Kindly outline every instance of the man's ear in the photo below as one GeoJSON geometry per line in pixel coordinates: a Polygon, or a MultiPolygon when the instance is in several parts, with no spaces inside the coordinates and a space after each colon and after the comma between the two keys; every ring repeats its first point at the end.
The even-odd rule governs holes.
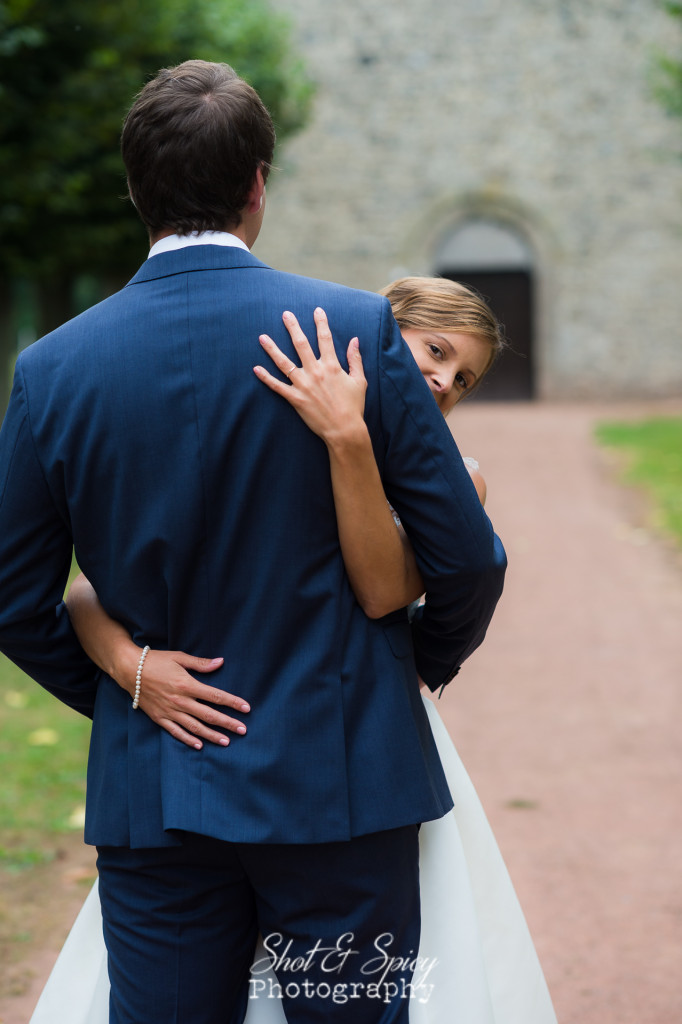
{"type": "Polygon", "coordinates": [[[265,183],[260,165],[256,172],[253,183],[247,197],[246,212],[250,214],[256,214],[261,208],[264,200],[265,188],[265,183]]]}

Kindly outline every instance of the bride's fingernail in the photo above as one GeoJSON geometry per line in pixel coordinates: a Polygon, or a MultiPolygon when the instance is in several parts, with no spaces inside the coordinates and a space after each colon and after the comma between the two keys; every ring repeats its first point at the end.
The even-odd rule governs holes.
{"type": "Polygon", "coordinates": [[[284,320],[290,320],[293,318],[293,314],[289,311],[284,311],[282,315],[284,320]]]}
{"type": "Polygon", "coordinates": [[[222,664],[224,660],[222,657],[217,657],[219,658],[214,658],[210,660],[210,665],[213,666],[218,666],[222,664]]]}
{"type": "Polygon", "coordinates": [[[242,726],[238,726],[236,730],[238,734],[243,735],[246,733],[246,727],[242,726]]]}
{"type": "Polygon", "coordinates": [[[225,747],[229,745],[230,740],[226,737],[222,737],[219,742],[219,744],[225,747]]]}
{"type": "Polygon", "coordinates": [[[240,708],[241,712],[246,712],[250,711],[250,707],[247,703],[243,703],[240,708]]]}
{"type": "Polygon", "coordinates": [[[202,749],[202,745],[200,742],[196,742],[194,745],[194,749],[198,750],[202,749]]]}

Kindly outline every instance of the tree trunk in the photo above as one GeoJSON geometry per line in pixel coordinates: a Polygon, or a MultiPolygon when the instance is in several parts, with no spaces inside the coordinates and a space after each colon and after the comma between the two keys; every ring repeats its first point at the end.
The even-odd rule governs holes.
{"type": "Polygon", "coordinates": [[[0,420],[4,417],[11,387],[14,361],[16,357],[16,334],[14,328],[13,306],[11,289],[8,280],[0,280],[0,420]]]}
{"type": "Polygon", "coordinates": [[[41,337],[67,321],[74,315],[73,306],[73,279],[68,275],[52,275],[49,280],[41,281],[38,286],[39,313],[38,320],[38,336],[41,337]]]}

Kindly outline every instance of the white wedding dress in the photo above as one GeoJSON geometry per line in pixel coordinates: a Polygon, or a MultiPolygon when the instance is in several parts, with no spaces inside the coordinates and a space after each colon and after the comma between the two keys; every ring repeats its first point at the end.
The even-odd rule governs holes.
{"type": "MultiPolygon", "coordinates": [[[[410,1010],[410,1024],[556,1024],[556,1018],[541,968],[520,905],[481,804],[432,701],[423,699],[456,807],[440,820],[425,823],[420,829],[420,869],[422,932],[419,955],[425,968],[415,973],[410,1010]]],[[[68,937],[29,1024],[108,1024],[109,990],[98,891],[95,883],[68,937]]],[[[265,997],[250,998],[245,1024],[285,1024],[280,1000],[265,997]]],[[[273,988],[258,986],[258,990],[267,994],[273,988]]],[[[265,955],[261,947],[255,959],[265,955]]]]}

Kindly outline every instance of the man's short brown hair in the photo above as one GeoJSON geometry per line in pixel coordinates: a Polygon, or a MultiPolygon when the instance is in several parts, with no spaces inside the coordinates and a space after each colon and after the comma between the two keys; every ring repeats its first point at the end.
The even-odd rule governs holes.
{"type": "Polygon", "coordinates": [[[124,122],[121,145],[131,196],[141,218],[152,235],[171,229],[180,234],[213,230],[229,230],[238,226],[258,169],[267,177],[271,165],[275,141],[275,132],[270,115],[257,94],[228,64],[191,60],[172,68],[163,69],[138,94],[124,122]]]}

